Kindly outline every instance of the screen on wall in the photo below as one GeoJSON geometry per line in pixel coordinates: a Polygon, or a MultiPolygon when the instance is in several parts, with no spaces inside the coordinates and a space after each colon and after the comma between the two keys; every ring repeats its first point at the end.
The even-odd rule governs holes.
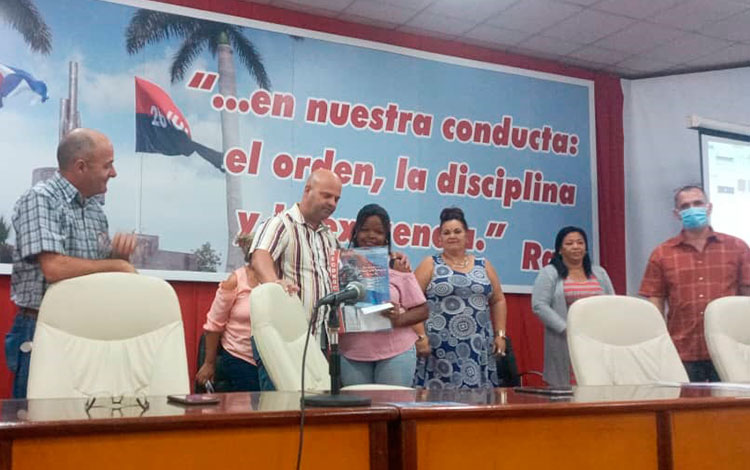
{"type": "Polygon", "coordinates": [[[746,216],[750,207],[750,136],[733,138],[727,137],[722,137],[700,132],[701,141],[703,182],[713,207],[711,218],[711,224],[715,230],[737,236],[750,244],[750,218],[746,216]]]}

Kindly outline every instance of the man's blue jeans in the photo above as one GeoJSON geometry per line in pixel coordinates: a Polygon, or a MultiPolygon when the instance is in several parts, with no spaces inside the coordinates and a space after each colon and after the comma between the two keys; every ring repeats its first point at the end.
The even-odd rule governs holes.
{"type": "Polygon", "coordinates": [[[261,357],[256,346],[254,338],[251,337],[251,341],[253,356],[253,358],[256,362],[257,369],[260,388],[261,391],[272,391],[276,390],[274,385],[268,373],[263,364],[262,358],[261,357]]]}
{"type": "Polygon", "coordinates": [[[684,361],[683,363],[690,381],[693,382],[719,382],[720,379],[716,370],[711,360],[700,360],[698,361],[684,361]]]}
{"type": "Polygon", "coordinates": [[[15,317],[11,330],[7,334],[5,338],[5,346],[6,362],[9,369],[14,375],[13,390],[12,388],[13,398],[26,398],[26,397],[31,351],[30,344],[34,335],[36,323],[36,317],[18,312],[15,317]],[[21,348],[24,343],[30,343],[24,346],[25,352],[21,348]]]}

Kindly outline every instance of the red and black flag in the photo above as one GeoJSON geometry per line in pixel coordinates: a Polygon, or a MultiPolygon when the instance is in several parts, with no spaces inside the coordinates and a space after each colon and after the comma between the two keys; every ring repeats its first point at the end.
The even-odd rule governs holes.
{"type": "Polygon", "coordinates": [[[184,116],[164,90],[147,80],[135,77],[136,97],[136,152],[157,153],[168,155],[182,155],[187,156],[197,153],[222,172],[222,163],[223,157],[221,153],[193,141],[191,137],[190,127],[184,116]]]}

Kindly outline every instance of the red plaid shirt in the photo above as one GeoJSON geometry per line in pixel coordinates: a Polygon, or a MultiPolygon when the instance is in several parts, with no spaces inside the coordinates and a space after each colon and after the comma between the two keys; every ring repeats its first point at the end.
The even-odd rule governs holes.
{"type": "Polygon", "coordinates": [[[739,286],[750,286],[750,249],[744,241],[732,236],[712,231],[702,252],[698,252],[694,247],[686,242],[683,233],[660,244],[651,254],[639,292],[641,296],[666,298],[669,306],[667,320],[668,329],[682,360],[687,361],[706,360],[710,358],[704,336],[704,311],[710,301],[721,297],[739,295],[739,286]]]}

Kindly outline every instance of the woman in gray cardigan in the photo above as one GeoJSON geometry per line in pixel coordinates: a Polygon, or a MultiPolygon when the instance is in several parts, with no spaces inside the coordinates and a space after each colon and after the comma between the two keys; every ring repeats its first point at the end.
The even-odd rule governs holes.
{"type": "Polygon", "coordinates": [[[568,226],[558,232],[555,242],[555,254],[551,262],[540,271],[536,279],[532,293],[532,309],[545,325],[544,348],[544,380],[551,385],[570,385],[570,362],[566,334],[568,308],[575,300],[595,295],[612,295],[614,291],[609,277],[605,270],[598,266],[592,266],[587,249],[588,245],[585,231],[581,228],[568,226]]]}

